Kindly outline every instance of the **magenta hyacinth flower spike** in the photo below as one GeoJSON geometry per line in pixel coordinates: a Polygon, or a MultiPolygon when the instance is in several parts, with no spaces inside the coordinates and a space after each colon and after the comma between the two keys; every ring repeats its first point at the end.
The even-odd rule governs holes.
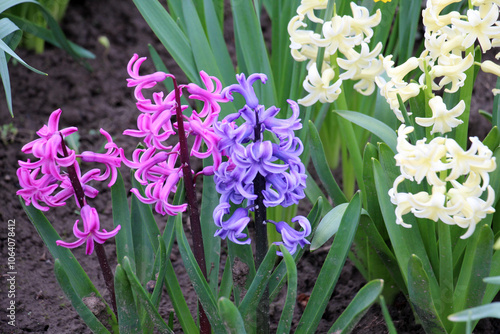
{"type": "Polygon", "coordinates": [[[60,173],[60,166],[66,167],[72,165],[75,160],[75,152],[71,150],[68,150],[68,156],[64,157],[62,153],[61,144],[61,136],[67,136],[77,131],[77,127],[71,127],[59,130],[59,120],[62,112],[61,109],[56,109],[49,117],[48,125],[44,125],[40,130],[36,132],[40,138],[33,141],[23,146],[22,151],[27,154],[32,154],[40,160],[33,162],[25,162],[19,161],[19,166],[31,169],[41,167],[41,172],[44,174],[50,174],[58,180],[63,180],[64,178],[60,173]]]}
{"type": "Polygon", "coordinates": [[[84,228],[82,232],[78,227],[79,220],[76,221],[73,228],[73,233],[78,239],[77,241],[70,243],[59,240],[55,241],[57,245],[68,248],[75,248],[86,242],[86,254],[88,255],[92,254],[94,247],[94,242],[102,244],[108,239],[113,237],[117,234],[121,227],[120,225],[113,230],[109,232],[105,230],[99,231],[100,225],[99,217],[96,209],[89,206],[90,205],[84,205],[81,210],[81,215],[84,228]]]}

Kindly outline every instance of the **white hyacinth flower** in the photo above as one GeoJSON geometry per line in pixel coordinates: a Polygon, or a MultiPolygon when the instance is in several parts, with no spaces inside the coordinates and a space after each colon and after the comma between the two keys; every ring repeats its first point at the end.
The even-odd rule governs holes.
{"type": "Polygon", "coordinates": [[[333,69],[329,68],[325,69],[320,76],[315,63],[311,63],[309,68],[307,77],[303,84],[304,89],[309,93],[306,97],[298,100],[299,103],[305,106],[309,106],[319,101],[322,103],[332,103],[337,99],[341,92],[340,87],[343,81],[340,79],[331,84],[331,82],[335,76],[333,69]]]}
{"type": "Polygon", "coordinates": [[[477,39],[483,52],[485,52],[492,48],[491,39],[500,37],[500,27],[495,25],[499,14],[499,9],[497,5],[492,5],[484,17],[481,16],[480,11],[471,9],[467,10],[467,16],[468,20],[466,21],[455,18],[451,20],[452,24],[460,31],[466,35],[462,43],[463,47],[468,48],[472,46],[477,39]]]}
{"type": "Polygon", "coordinates": [[[452,131],[451,130],[464,122],[461,120],[457,119],[464,111],[466,106],[464,101],[462,100],[453,108],[447,111],[446,105],[440,96],[436,96],[429,100],[429,105],[432,111],[432,117],[426,118],[416,117],[415,120],[417,124],[424,127],[428,127],[432,126],[431,134],[437,133],[441,133],[443,134],[452,131]]]}

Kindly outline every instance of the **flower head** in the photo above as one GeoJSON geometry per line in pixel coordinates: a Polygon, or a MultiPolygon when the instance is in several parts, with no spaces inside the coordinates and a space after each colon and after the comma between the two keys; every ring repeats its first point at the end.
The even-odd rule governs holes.
{"type": "Polygon", "coordinates": [[[105,230],[99,231],[100,225],[99,217],[96,209],[89,206],[90,205],[86,205],[81,208],[81,214],[83,225],[83,231],[78,228],[79,219],[76,221],[73,228],[73,233],[78,240],[74,242],[70,243],[59,240],[55,241],[57,245],[68,248],[76,248],[86,242],[86,254],[88,255],[92,254],[94,247],[94,242],[102,244],[108,239],[113,237],[118,233],[121,228],[120,224],[113,230],[109,232],[105,230]]]}

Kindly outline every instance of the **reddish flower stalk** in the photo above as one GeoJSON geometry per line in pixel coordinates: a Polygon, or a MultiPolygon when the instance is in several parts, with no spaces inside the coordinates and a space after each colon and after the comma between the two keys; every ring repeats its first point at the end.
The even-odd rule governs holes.
{"type": "MultiPolygon", "coordinates": [[[[95,241],[94,245],[100,266],[102,271],[106,286],[110,295],[111,299],[112,306],[115,314],[117,314],[117,310],[116,299],[114,289],[114,278],[106,256],[105,250],[103,245],[95,241]]],[[[70,180],[80,207],[81,209],[86,205],[85,196],[84,192],[77,173],[76,172],[74,165],[66,166],[70,180]]],[[[69,156],[63,135],[60,132],[61,140],[61,145],[64,157],[68,157],[69,156]]]]}
{"type": "MultiPolygon", "coordinates": [[[[193,180],[190,164],[189,153],[184,127],[183,116],[181,108],[180,91],[175,78],[172,78],[174,85],[176,105],[176,112],[180,150],[180,156],[183,173],[184,185],[186,192],[186,197],[189,210],[190,221],[192,233],[193,247],[193,252],[196,260],[206,280],[207,276],[204,248],[200,219],[200,215],[193,180]]],[[[205,334],[211,334],[211,327],[207,316],[199,301],[200,333],[205,334]]]]}

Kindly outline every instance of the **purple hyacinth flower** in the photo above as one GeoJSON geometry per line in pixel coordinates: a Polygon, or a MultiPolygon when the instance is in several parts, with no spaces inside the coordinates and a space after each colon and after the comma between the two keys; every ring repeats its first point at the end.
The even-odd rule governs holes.
{"type": "Polygon", "coordinates": [[[266,83],[268,77],[264,74],[255,73],[250,75],[247,80],[245,74],[241,74],[237,74],[236,77],[238,84],[234,84],[224,88],[222,92],[222,96],[230,101],[233,101],[232,93],[235,92],[239,93],[246,99],[246,104],[249,108],[254,109],[259,105],[258,99],[252,86],[255,81],[259,79],[262,83],[266,83]]]}
{"type": "Polygon", "coordinates": [[[247,170],[241,177],[240,180],[245,183],[253,182],[258,172],[265,177],[269,174],[273,174],[285,172],[288,168],[288,165],[278,164],[271,163],[277,160],[272,154],[273,150],[271,141],[259,141],[251,143],[246,146],[238,145],[234,148],[235,152],[232,158],[234,163],[239,167],[247,170]]]}
{"type": "Polygon", "coordinates": [[[83,232],[78,227],[79,220],[76,221],[73,228],[73,233],[78,239],[77,241],[70,243],[59,240],[55,241],[57,245],[68,248],[75,248],[86,242],[86,254],[89,255],[94,251],[94,241],[102,245],[106,240],[115,236],[121,228],[120,224],[113,230],[109,232],[105,230],[99,231],[100,227],[100,223],[98,214],[95,208],[90,207],[88,204],[82,207],[80,214],[83,222],[83,232]]]}
{"type": "MultiPolygon", "coordinates": [[[[302,227],[303,231],[298,231],[294,229],[289,225],[285,222],[281,221],[277,223],[273,221],[267,221],[275,224],[277,230],[282,236],[282,242],[274,242],[274,244],[279,245],[284,245],[291,255],[296,252],[297,246],[304,248],[304,246],[311,243],[305,238],[310,235],[311,231],[311,227],[309,222],[306,217],[301,216],[297,216],[291,220],[294,222],[298,222],[301,227],[302,227]]],[[[277,255],[282,256],[282,252],[277,251],[277,255]]]]}
{"type": "Polygon", "coordinates": [[[220,203],[215,209],[213,215],[214,221],[216,225],[220,228],[213,236],[218,236],[223,239],[227,238],[231,241],[238,244],[249,244],[251,241],[243,231],[251,220],[248,216],[248,210],[244,208],[238,208],[227,221],[223,221],[223,216],[230,213],[230,205],[227,203],[220,203]],[[240,240],[240,239],[248,238],[245,240],[240,240]]]}

